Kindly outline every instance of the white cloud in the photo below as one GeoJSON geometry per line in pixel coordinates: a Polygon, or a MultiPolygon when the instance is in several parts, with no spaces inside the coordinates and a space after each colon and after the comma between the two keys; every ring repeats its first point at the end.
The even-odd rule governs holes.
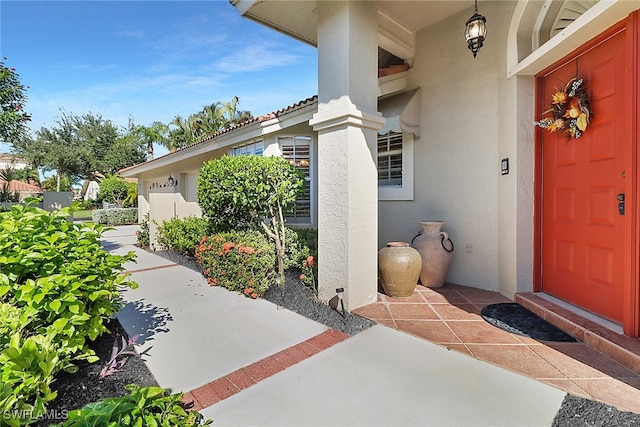
{"type": "Polygon", "coordinates": [[[251,72],[262,71],[277,67],[282,67],[296,62],[300,57],[286,50],[281,46],[275,43],[268,42],[250,44],[234,52],[234,53],[219,60],[214,64],[215,68],[220,71],[233,73],[238,72],[251,72]]]}

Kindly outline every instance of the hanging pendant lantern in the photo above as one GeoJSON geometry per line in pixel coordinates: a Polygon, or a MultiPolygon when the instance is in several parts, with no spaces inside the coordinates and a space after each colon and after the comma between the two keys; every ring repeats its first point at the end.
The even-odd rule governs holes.
{"type": "Polygon", "coordinates": [[[486,18],[478,13],[477,4],[477,0],[475,0],[475,13],[466,21],[465,38],[469,48],[473,54],[474,58],[476,57],[479,50],[483,45],[486,35],[486,18]]]}

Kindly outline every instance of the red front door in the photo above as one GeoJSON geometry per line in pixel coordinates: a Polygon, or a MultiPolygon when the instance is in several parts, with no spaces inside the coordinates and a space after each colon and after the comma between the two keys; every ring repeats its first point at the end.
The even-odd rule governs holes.
{"type": "Polygon", "coordinates": [[[568,139],[564,133],[543,131],[542,150],[542,291],[616,322],[623,323],[624,255],[624,233],[626,216],[619,211],[619,198],[624,197],[625,181],[625,148],[628,142],[624,114],[625,101],[629,95],[625,75],[626,59],[625,30],[618,33],[542,77],[543,88],[539,104],[547,108],[554,92],[577,74],[584,79],[589,95],[591,123],[581,137],[568,139]]]}

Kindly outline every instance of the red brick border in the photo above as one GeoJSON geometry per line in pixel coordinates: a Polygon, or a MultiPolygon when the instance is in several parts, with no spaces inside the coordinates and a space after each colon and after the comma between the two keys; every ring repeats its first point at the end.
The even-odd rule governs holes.
{"type": "Polygon", "coordinates": [[[128,274],[138,273],[141,272],[152,271],[157,269],[161,269],[173,267],[180,266],[180,264],[174,263],[170,264],[168,264],[152,267],[137,269],[124,271],[123,273],[128,274]]]}
{"type": "Polygon", "coordinates": [[[183,394],[183,402],[192,406],[194,410],[201,410],[227,398],[251,386],[332,346],[347,339],[349,335],[334,329],[330,329],[307,340],[281,351],[206,384],[183,394]]]}

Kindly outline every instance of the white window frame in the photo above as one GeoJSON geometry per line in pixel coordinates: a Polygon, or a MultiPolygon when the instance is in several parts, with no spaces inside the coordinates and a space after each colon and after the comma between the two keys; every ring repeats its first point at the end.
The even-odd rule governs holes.
{"type": "Polygon", "coordinates": [[[402,185],[394,185],[378,186],[378,201],[407,200],[414,200],[413,190],[414,186],[414,136],[412,133],[402,132],[402,185]]]}
{"type": "MultiPolygon", "coordinates": [[[[293,135],[277,135],[276,140],[277,146],[281,156],[283,156],[282,146],[283,140],[293,139],[295,145],[296,138],[303,138],[309,142],[309,175],[308,179],[309,185],[310,204],[309,209],[310,214],[307,222],[291,222],[290,225],[301,226],[308,226],[314,224],[315,212],[316,188],[315,171],[314,148],[314,139],[312,135],[306,135],[297,134],[293,135]]],[[[286,217],[292,220],[293,220],[293,217],[286,217]]],[[[302,219],[306,217],[298,217],[302,219]]]]}
{"type": "Polygon", "coordinates": [[[256,155],[263,155],[265,148],[264,142],[261,138],[257,140],[255,140],[236,145],[229,149],[229,156],[256,155]],[[256,149],[257,147],[261,147],[261,152],[260,150],[257,154],[256,149]],[[241,151],[244,149],[244,152],[241,151]]]}

